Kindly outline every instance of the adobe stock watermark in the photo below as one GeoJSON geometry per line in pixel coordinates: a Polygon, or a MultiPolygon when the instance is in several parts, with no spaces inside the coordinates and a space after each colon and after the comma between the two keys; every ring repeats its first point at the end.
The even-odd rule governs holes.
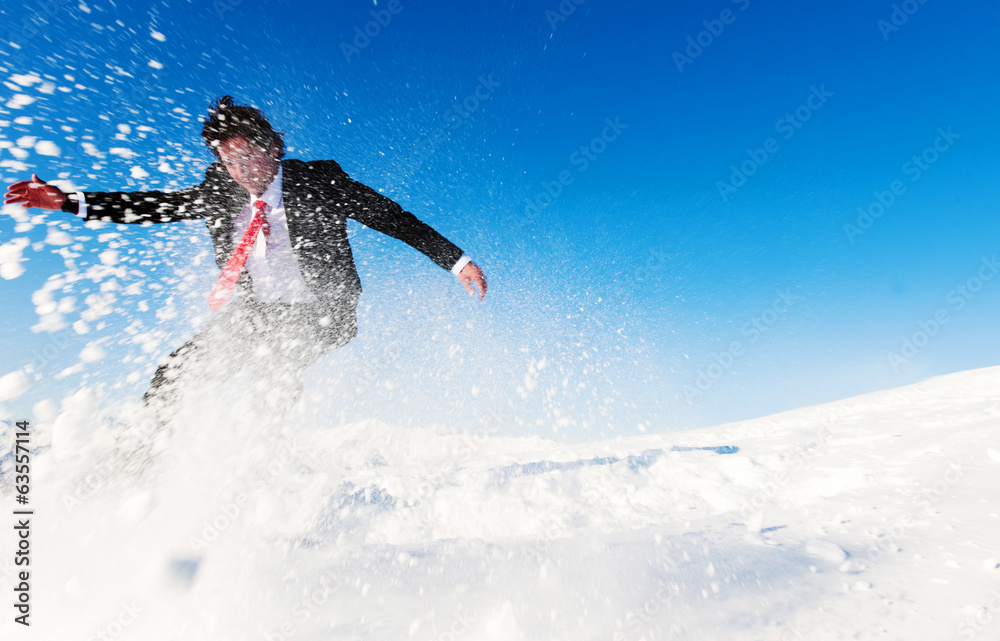
{"type": "Polygon", "coordinates": [[[476,617],[467,612],[465,613],[457,613],[446,630],[436,637],[436,641],[455,641],[465,635],[472,629],[472,625],[477,621],[476,617]]]}
{"type": "Polygon", "coordinates": [[[112,641],[121,637],[126,630],[137,621],[142,611],[134,600],[129,603],[123,603],[119,612],[115,619],[87,637],[87,641],[112,641]]]}
{"type": "Polygon", "coordinates": [[[879,19],[876,24],[882,36],[884,41],[888,41],[891,34],[900,30],[900,28],[906,24],[910,18],[918,12],[922,5],[926,4],[927,0],[904,0],[902,3],[892,5],[892,10],[888,19],[879,19]]]}
{"type": "MultiPolygon", "coordinates": [[[[68,145],[61,150],[60,159],[64,164],[71,165],[77,162],[90,162],[90,157],[105,158],[107,151],[100,148],[107,144],[112,147],[120,144],[126,134],[122,127],[125,123],[116,123],[109,119],[101,118],[97,127],[88,130],[75,145],[68,145]]],[[[134,63],[130,69],[134,82],[129,85],[130,89],[126,92],[118,92],[113,96],[114,107],[112,111],[119,113],[126,113],[134,110],[149,99],[156,84],[163,81],[171,73],[165,68],[151,69],[147,66],[134,63]]],[[[125,175],[125,182],[129,187],[136,188],[140,185],[132,175],[125,175]]],[[[243,0],[234,0],[238,4],[243,0]]]]}
{"type": "Polygon", "coordinates": [[[670,601],[670,595],[666,586],[661,584],[655,595],[646,600],[639,608],[626,613],[623,619],[618,622],[618,628],[612,637],[613,641],[628,641],[632,639],[645,639],[647,631],[657,616],[670,601]],[[632,634],[628,635],[620,627],[627,627],[632,634]]]}
{"type": "MultiPolygon", "coordinates": [[[[578,175],[586,172],[595,161],[606,152],[610,144],[618,140],[623,132],[630,126],[621,122],[619,117],[604,119],[605,126],[600,135],[593,138],[589,143],[582,145],[569,156],[569,163],[574,166],[578,175]]],[[[532,222],[540,216],[542,208],[552,204],[564,193],[564,189],[575,182],[575,176],[570,169],[564,169],[556,175],[556,180],[540,182],[542,190],[533,197],[525,198],[525,209],[519,227],[523,226],[532,222]]]]}
{"type": "Polygon", "coordinates": [[[545,11],[545,17],[549,24],[552,31],[555,31],[560,23],[564,22],[575,13],[578,7],[584,4],[585,0],[561,0],[555,11],[551,9],[545,11]]]}
{"type": "Polygon", "coordinates": [[[32,360],[22,369],[27,373],[31,374],[41,372],[52,360],[57,358],[60,354],[68,348],[76,344],[78,337],[75,333],[67,329],[48,334],[48,341],[43,347],[33,350],[32,360]]]}
{"type": "Polygon", "coordinates": [[[993,589],[990,595],[990,600],[979,608],[979,612],[967,616],[965,621],[958,626],[957,631],[965,641],[970,641],[992,623],[995,616],[1000,614],[1000,589],[993,589]]]}
{"type": "MultiPolygon", "coordinates": [[[[621,330],[625,316],[622,312],[616,313],[612,312],[612,301],[599,299],[587,309],[581,308],[581,312],[586,314],[582,328],[567,323],[564,337],[569,343],[579,346],[599,335],[608,335],[621,330]]],[[[632,294],[668,264],[673,256],[668,244],[660,244],[653,247],[631,264],[632,269],[623,276],[615,280],[615,286],[612,295],[619,298],[632,294]]]]}
{"type": "MultiPolygon", "coordinates": [[[[672,59],[679,73],[683,73],[685,65],[690,65],[723,34],[727,26],[732,25],[736,20],[739,14],[732,9],[726,8],[721,11],[717,18],[703,20],[702,23],[705,29],[692,36],[687,37],[683,53],[676,51],[672,54],[672,59]]],[[[730,0],[733,4],[737,5],[740,12],[745,11],[750,5],[750,0],[730,0]]]]}
{"type": "Polygon", "coordinates": [[[192,552],[200,554],[209,547],[225,532],[240,520],[251,504],[251,491],[273,484],[298,456],[307,464],[317,469],[321,469],[313,451],[294,446],[288,442],[284,442],[281,449],[266,466],[265,474],[251,478],[249,482],[245,479],[238,485],[241,489],[229,498],[223,501],[215,516],[202,522],[200,536],[189,536],[189,542],[192,552]]]}
{"type": "MultiPolygon", "coordinates": [[[[295,603],[291,609],[292,616],[296,619],[300,619],[302,623],[306,623],[317,611],[325,606],[332,592],[347,586],[340,575],[334,570],[328,570],[317,579],[318,586],[308,591],[303,591],[304,597],[295,603]]],[[[260,638],[264,641],[285,641],[294,637],[297,631],[297,623],[289,620],[284,622],[274,630],[262,633],[260,638]]]]}
{"type": "Polygon", "coordinates": [[[696,397],[702,396],[707,392],[730,371],[739,358],[745,354],[748,347],[754,344],[767,332],[776,325],[779,321],[801,298],[792,294],[790,288],[785,288],[783,291],[779,290],[771,305],[742,325],[739,333],[747,338],[746,342],[734,339],[727,349],[711,356],[711,362],[707,367],[699,368],[693,385],[686,384],[681,387],[687,403],[691,404],[696,397]]]}
{"type": "MultiPolygon", "coordinates": [[[[747,181],[776,154],[781,150],[781,144],[776,137],[768,137],[757,149],[746,149],[747,160],[730,166],[731,173],[727,181],[720,180],[716,182],[717,191],[724,202],[728,202],[747,181]]],[[[773,127],[785,142],[789,140],[812,118],[814,114],[825,106],[834,93],[825,89],[825,84],[811,86],[809,95],[802,104],[776,121],[773,127]]]]}
{"type": "Polygon", "coordinates": [[[79,479],[72,492],[62,494],[61,501],[68,514],[72,514],[76,508],[103,492],[123,471],[126,464],[142,461],[143,457],[149,454],[152,442],[160,427],[155,419],[147,417],[129,426],[116,436],[115,456],[96,459],[89,473],[79,479]]]}
{"type": "MultiPolygon", "coordinates": [[[[858,216],[855,221],[844,225],[844,232],[851,244],[874,226],[876,220],[882,217],[908,189],[906,183],[899,178],[891,182],[887,190],[877,190],[873,193],[874,199],[867,205],[857,207],[858,216]]],[[[933,165],[938,162],[943,154],[951,149],[961,135],[954,133],[950,127],[937,129],[938,134],[933,143],[904,163],[901,168],[902,174],[909,179],[910,184],[918,182],[933,165]]]]}
{"type": "MultiPolygon", "coordinates": [[[[35,9],[31,12],[31,7],[26,6],[16,12],[19,16],[23,15],[18,26],[13,26],[5,33],[5,40],[16,48],[20,48],[22,44],[38,36],[50,25],[50,21],[56,17],[66,5],[77,4],[69,0],[43,0],[34,4],[35,9]]],[[[9,18],[10,22],[14,22],[15,18],[9,18]]]]}
{"type": "Polygon", "coordinates": [[[226,19],[226,15],[234,10],[243,3],[243,0],[213,0],[212,7],[216,15],[219,19],[224,21],[226,19]]]}
{"type": "Polygon", "coordinates": [[[435,128],[417,143],[415,154],[408,163],[407,168],[403,171],[403,175],[410,176],[426,163],[429,158],[435,154],[441,144],[447,141],[449,131],[456,131],[469,121],[485,102],[491,99],[501,83],[494,78],[493,74],[479,76],[477,86],[463,99],[457,102],[440,114],[444,126],[435,128]]]}
{"type": "MultiPolygon", "coordinates": [[[[878,529],[871,532],[872,542],[862,559],[846,561],[841,569],[858,572],[867,570],[889,553],[897,553],[902,549],[900,542],[910,528],[917,524],[909,515],[904,515],[900,520],[886,530],[878,529]]],[[[913,500],[914,505],[930,510],[966,475],[961,460],[957,461],[948,461],[948,469],[942,478],[917,493],[913,500]]]]}
{"type": "MultiPolygon", "coordinates": [[[[408,338],[405,334],[396,332],[385,340],[379,341],[376,355],[366,357],[362,365],[350,371],[349,380],[356,394],[360,394],[370,387],[376,384],[378,377],[382,374],[405,353],[408,343],[403,342],[408,338]]],[[[448,311],[466,303],[467,293],[463,288],[447,288],[442,296],[427,303],[413,308],[413,316],[427,324],[434,324],[448,311]]]]}
{"type": "Polygon", "coordinates": [[[348,63],[359,56],[362,51],[370,45],[373,39],[377,38],[392,21],[394,16],[398,16],[405,8],[400,0],[389,0],[385,9],[374,9],[369,12],[372,18],[362,26],[356,26],[354,30],[354,37],[351,44],[343,40],[340,44],[340,49],[348,63]]]}
{"type": "Polygon", "coordinates": [[[670,594],[666,586],[661,584],[659,589],[653,596],[649,598],[637,609],[625,613],[625,617],[618,621],[618,628],[612,637],[612,641],[628,641],[632,639],[646,639],[646,633],[657,616],[670,601],[670,594]],[[631,634],[627,636],[621,627],[627,627],[631,634]]]}
{"type": "Polygon", "coordinates": [[[550,521],[548,526],[544,529],[542,538],[536,539],[524,550],[526,555],[532,558],[541,565],[545,564],[549,557],[553,543],[563,537],[569,528],[570,524],[566,517],[562,515],[553,515],[553,519],[550,521]]]}
{"type": "Polygon", "coordinates": [[[938,308],[930,318],[917,321],[918,329],[910,335],[901,337],[899,350],[889,352],[886,357],[894,373],[898,373],[901,367],[909,363],[948,324],[953,320],[951,312],[959,312],[982,291],[985,284],[993,280],[1000,271],[1000,254],[995,254],[991,257],[983,257],[976,273],[965,281],[949,291],[945,298],[947,305],[938,308]]]}
{"type": "Polygon", "coordinates": [[[763,523],[763,508],[773,500],[781,488],[788,482],[790,473],[795,469],[805,465],[812,460],[833,437],[834,433],[831,427],[833,423],[833,417],[824,417],[814,439],[791,453],[788,457],[792,461],[786,468],[768,472],[768,476],[752,494],[742,502],[740,509],[740,517],[749,525],[756,520],[761,525],[750,529],[754,531],[759,531],[763,523]]]}
{"type": "Polygon", "coordinates": [[[490,438],[499,432],[505,421],[509,424],[513,419],[512,415],[504,409],[495,406],[485,410],[484,418],[475,422],[481,427],[474,432],[464,432],[460,435],[467,438],[452,439],[449,443],[449,456],[434,470],[427,474],[422,475],[422,482],[416,489],[416,496],[413,502],[408,502],[406,506],[411,507],[421,501],[430,501],[444,485],[440,482],[434,483],[432,479],[446,477],[459,469],[462,462],[477,454],[476,448],[485,448],[490,438]]]}
{"type": "Polygon", "coordinates": [[[631,269],[620,278],[615,281],[615,293],[621,295],[628,294],[638,289],[642,283],[646,282],[656,273],[666,266],[674,255],[669,245],[665,243],[661,243],[654,246],[642,255],[634,259],[630,264],[631,269]]]}
{"type": "Polygon", "coordinates": [[[120,472],[118,461],[107,460],[100,463],[90,472],[82,478],[71,493],[64,493],[61,498],[64,508],[71,515],[75,509],[98,494],[108,481],[112,480],[120,472]]]}

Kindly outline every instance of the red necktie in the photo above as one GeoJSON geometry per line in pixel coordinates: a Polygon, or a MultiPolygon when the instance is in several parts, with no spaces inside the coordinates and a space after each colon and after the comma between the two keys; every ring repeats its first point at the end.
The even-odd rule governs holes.
{"type": "Polygon", "coordinates": [[[213,312],[217,311],[231,299],[232,293],[239,278],[251,248],[256,240],[259,232],[264,228],[265,238],[269,235],[270,228],[266,218],[266,211],[267,205],[262,199],[254,202],[254,215],[237,248],[226,264],[215,284],[209,296],[209,306],[213,312]]]}

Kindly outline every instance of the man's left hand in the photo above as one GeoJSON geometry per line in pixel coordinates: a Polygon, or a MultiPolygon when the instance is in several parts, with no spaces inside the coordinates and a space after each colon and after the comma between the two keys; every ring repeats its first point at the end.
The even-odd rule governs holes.
{"type": "Polygon", "coordinates": [[[473,262],[470,262],[463,267],[458,276],[459,280],[465,287],[471,296],[475,295],[473,283],[479,288],[479,299],[483,300],[487,290],[487,284],[486,279],[481,269],[473,262]]]}

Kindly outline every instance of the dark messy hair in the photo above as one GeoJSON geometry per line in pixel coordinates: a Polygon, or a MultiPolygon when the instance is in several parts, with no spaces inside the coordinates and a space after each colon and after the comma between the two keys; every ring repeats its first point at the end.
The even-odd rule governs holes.
{"type": "Polygon", "coordinates": [[[283,133],[276,132],[260,110],[249,106],[236,105],[232,96],[226,95],[211,103],[208,117],[204,123],[201,135],[214,154],[218,157],[218,146],[230,139],[240,137],[266,150],[277,147],[279,159],[285,155],[285,147],[282,139],[283,133]]]}

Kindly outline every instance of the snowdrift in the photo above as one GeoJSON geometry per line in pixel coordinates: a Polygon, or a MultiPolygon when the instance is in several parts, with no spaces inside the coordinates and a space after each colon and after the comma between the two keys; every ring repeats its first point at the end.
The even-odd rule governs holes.
{"type": "MultiPolygon", "coordinates": [[[[115,639],[251,640],[408,639],[492,640],[785,639],[994,639],[1000,631],[1000,436],[999,367],[936,378],[919,384],[731,425],[566,446],[540,437],[506,439],[492,430],[403,429],[373,421],[334,426],[297,414],[278,427],[256,424],[207,405],[177,417],[175,429],[149,441],[135,437],[136,424],[96,421],[95,400],[86,390],[67,400],[55,424],[34,427],[41,449],[34,458],[33,626],[14,625],[11,611],[0,620],[0,638],[62,640],[115,639]]],[[[2,461],[4,504],[14,504],[9,449],[2,461]]],[[[2,585],[13,586],[14,568],[8,555],[0,563],[2,585]]],[[[14,531],[0,528],[0,550],[14,550],[14,531]]]]}

